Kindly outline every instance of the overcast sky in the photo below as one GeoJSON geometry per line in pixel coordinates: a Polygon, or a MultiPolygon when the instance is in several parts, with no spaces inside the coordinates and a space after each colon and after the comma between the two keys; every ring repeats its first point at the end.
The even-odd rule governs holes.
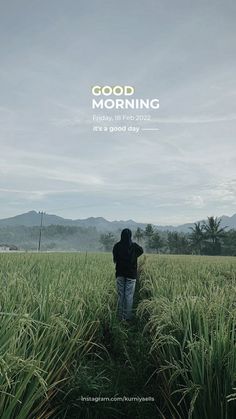
{"type": "Polygon", "coordinates": [[[90,216],[102,216],[110,220],[130,219],[158,224],[179,224],[204,218],[209,215],[231,215],[236,212],[236,137],[236,0],[177,0],[108,0],[93,1],[69,0],[0,0],[0,201],[0,218],[11,216],[34,209],[71,218],[86,218],[90,216]],[[136,97],[160,99],[160,109],[152,112],[151,127],[158,127],[160,131],[143,131],[137,134],[92,133],[91,85],[98,84],[128,84],[136,87],[136,97]]]}

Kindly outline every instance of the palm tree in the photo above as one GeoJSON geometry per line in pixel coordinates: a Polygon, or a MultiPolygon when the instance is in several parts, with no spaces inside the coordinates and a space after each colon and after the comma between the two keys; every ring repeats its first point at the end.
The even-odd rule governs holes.
{"type": "Polygon", "coordinates": [[[228,227],[221,227],[220,229],[221,220],[216,217],[210,216],[212,217],[208,217],[208,219],[206,223],[204,223],[203,228],[205,232],[205,237],[210,240],[212,244],[212,248],[213,254],[215,254],[220,253],[221,247],[220,239],[224,237],[225,233],[224,230],[228,227]]]}
{"type": "Polygon", "coordinates": [[[202,250],[202,245],[204,241],[204,224],[203,226],[200,222],[196,222],[195,224],[194,222],[194,227],[190,227],[190,228],[192,231],[191,236],[190,234],[190,239],[192,243],[193,248],[196,250],[197,254],[201,254],[202,250]]]}

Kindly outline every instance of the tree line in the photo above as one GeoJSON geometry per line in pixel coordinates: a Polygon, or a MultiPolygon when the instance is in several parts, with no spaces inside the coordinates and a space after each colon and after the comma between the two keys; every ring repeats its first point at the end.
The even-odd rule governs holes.
{"type": "MultiPolygon", "coordinates": [[[[227,227],[221,227],[221,219],[211,216],[206,221],[194,223],[194,226],[189,228],[189,232],[187,233],[172,231],[160,231],[151,224],[147,224],[146,229],[137,228],[133,233],[133,238],[144,247],[146,252],[177,254],[217,255],[225,255],[236,256],[236,229],[227,230],[227,227]]],[[[114,244],[119,238],[112,232],[100,235],[100,241],[105,251],[111,251],[114,244]]]]}

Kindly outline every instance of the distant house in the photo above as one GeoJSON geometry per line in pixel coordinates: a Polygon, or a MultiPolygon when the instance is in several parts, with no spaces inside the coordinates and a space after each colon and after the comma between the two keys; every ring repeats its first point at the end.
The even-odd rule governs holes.
{"type": "Polygon", "coordinates": [[[0,244],[0,250],[1,252],[10,251],[10,246],[4,244],[0,244]]]}

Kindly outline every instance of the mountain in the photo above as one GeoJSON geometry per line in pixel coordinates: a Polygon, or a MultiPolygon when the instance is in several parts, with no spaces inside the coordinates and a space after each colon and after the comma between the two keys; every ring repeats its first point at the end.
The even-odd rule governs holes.
{"type": "MultiPolygon", "coordinates": [[[[146,224],[142,223],[137,223],[132,220],[124,221],[109,221],[102,217],[90,217],[86,219],[78,219],[76,220],[68,219],[55,215],[47,214],[47,213],[43,215],[43,226],[55,225],[72,226],[85,227],[83,228],[91,227],[95,227],[98,231],[102,232],[111,231],[116,231],[128,227],[133,229],[138,227],[145,228],[146,224]]],[[[3,219],[0,220],[0,227],[9,226],[13,227],[20,226],[32,227],[33,226],[40,226],[41,216],[39,212],[33,211],[29,211],[29,212],[12,217],[3,219]]]]}
{"type": "MultiPolygon", "coordinates": [[[[88,227],[94,227],[100,232],[108,232],[106,231],[114,232],[121,229],[125,228],[129,228],[133,230],[139,227],[143,229],[146,227],[147,223],[138,223],[132,220],[121,221],[109,221],[102,217],[91,217],[84,219],[75,219],[77,220],[68,219],[55,215],[48,214],[44,214],[43,219],[43,225],[46,226],[52,225],[75,226],[87,228],[88,227]]],[[[40,213],[33,211],[29,211],[29,212],[12,217],[3,219],[0,220],[0,227],[9,226],[15,227],[16,226],[25,226],[30,227],[35,226],[39,226],[41,217],[40,213]]],[[[159,230],[164,231],[168,230],[171,231],[186,232],[190,232],[189,227],[193,227],[194,223],[188,223],[177,226],[173,226],[169,225],[165,226],[156,226],[159,230]]],[[[222,221],[222,226],[228,226],[228,228],[232,228],[236,229],[236,214],[230,216],[232,217],[224,215],[221,217],[222,221]]]]}
{"type": "MultiPolygon", "coordinates": [[[[0,226],[25,226],[29,227],[36,226],[40,225],[40,221],[41,217],[40,213],[39,213],[35,211],[29,211],[29,212],[18,215],[13,217],[2,219],[0,221],[0,226]]],[[[53,224],[62,225],[76,225],[76,224],[73,220],[65,219],[61,217],[55,215],[45,214],[43,218],[43,224],[46,226],[53,224]]]]}
{"type": "Polygon", "coordinates": [[[224,215],[221,217],[222,221],[222,225],[227,226],[228,226],[229,229],[236,229],[236,214],[234,214],[234,215],[230,217],[225,215],[224,215]]]}

